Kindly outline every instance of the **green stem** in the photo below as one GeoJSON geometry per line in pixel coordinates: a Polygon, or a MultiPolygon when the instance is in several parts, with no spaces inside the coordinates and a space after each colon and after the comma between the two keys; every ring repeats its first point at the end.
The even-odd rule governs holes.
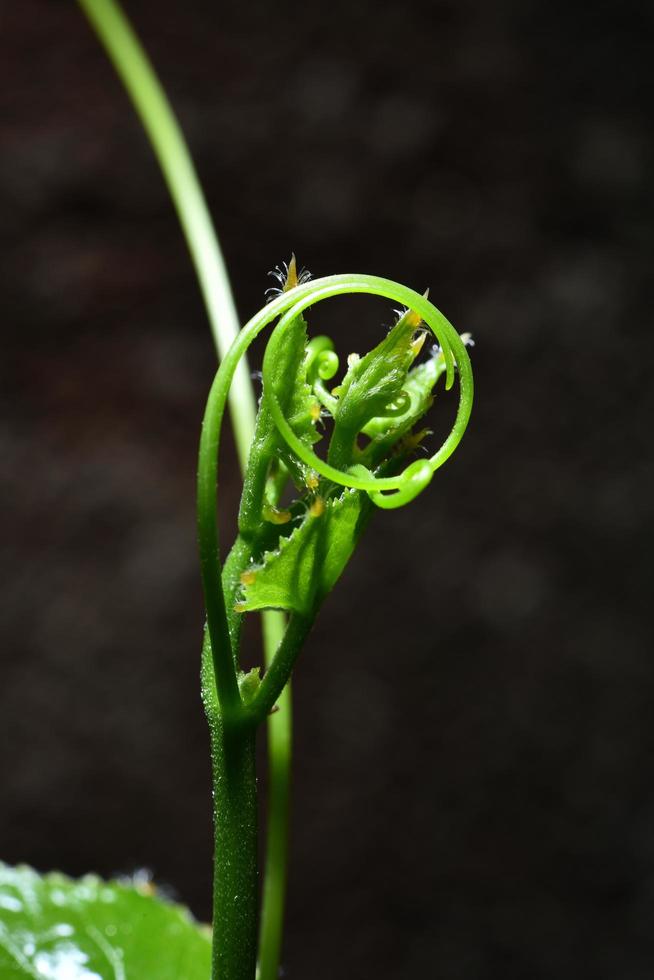
{"type": "Polygon", "coordinates": [[[257,805],[255,748],[256,730],[253,726],[231,726],[218,722],[211,729],[215,819],[212,973],[214,980],[251,980],[255,976],[257,931],[257,805]]]}
{"type": "MultiPolygon", "coordinates": [[[[268,758],[268,772],[266,857],[259,938],[258,980],[277,980],[280,966],[287,878],[290,807],[290,771],[292,747],[292,707],[291,684],[289,679],[277,702],[279,710],[269,715],[267,723],[268,758]]],[[[273,658],[271,652],[276,650],[283,637],[285,626],[285,615],[273,611],[264,621],[264,635],[267,654],[266,668],[270,667],[273,658]]]]}
{"type": "MultiPolygon", "coordinates": [[[[435,469],[452,454],[466,427],[472,402],[472,377],[467,352],[451,325],[434,307],[412,290],[376,277],[351,275],[333,277],[292,289],[254,317],[241,332],[217,238],[183,137],[157,78],[141,46],[115,0],[77,0],[98,35],[123,82],[147,132],[175,204],[197,272],[221,362],[210,393],[202,435],[198,479],[198,523],[209,638],[203,650],[203,694],[211,727],[216,827],[213,980],[251,980],[254,975],[256,928],[256,814],[255,727],[245,721],[261,720],[280,698],[311,622],[294,615],[273,658],[271,649],[279,628],[269,618],[264,633],[268,670],[251,706],[243,708],[236,678],[237,658],[231,644],[222,585],[216,512],[217,456],[222,416],[228,402],[242,471],[245,467],[254,430],[255,408],[244,352],[256,335],[278,315],[296,316],[307,306],[331,296],[356,292],[388,296],[418,312],[432,328],[442,343],[448,389],[454,377],[454,356],[460,372],[461,398],[453,430],[439,451],[416,472],[411,466],[398,478],[376,479],[366,472],[342,473],[319,460],[293,433],[272,393],[273,416],[280,433],[302,461],[335,482],[369,492],[377,506],[392,507],[408,501],[425,487],[435,469]],[[389,497],[382,490],[396,491],[389,497]]],[[[266,884],[262,934],[262,967],[273,980],[278,962],[284,886],[290,747],[290,704],[283,713],[288,719],[287,728],[271,728],[271,800],[278,794],[269,836],[268,866],[273,880],[266,884]]]]}
{"type": "Polygon", "coordinates": [[[260,721],[270,713],[277,703],[289,679],[292,670],[301,648],[313,624],[313,617],[293,613],[275,654],[253,699],[246,709],[248,716],[256,722],[260,721]]]}
{"type": "Polygon", "coordinates": [[[211,737],[211,747],[215,835],[214,860],[212,970],[212,980],[253,980],[255,975],[257,926],[257,805],[255,748],[256,726],[248,722],[243,715],[226,717],[222,714],[216,690],[216,679],[208,630],[205,631],[202,655],[202,694],[211,737]]]}
{"type": "Polygon", "coordinates": [[[213,398],[209,397],[202,427],[199,452],[197,484],[197,506],[198,538],[203,588],[217,693],[220,709],[224,716],[236,715],[242,708],[236,673],[237,667],[230,639],[223,587],[216,508],[216,497],[220,427],[223,411],[213,398]]]}
{"type": "MultiPolygon", "coordinates": [[[[195,267],[219,357],[222,359],[239,331],[239,323],[224,261],[207,206],[184,138],[152,65],[118,3],[113,0],[77,0],[97,34],[125,87],[149,138],[175,206],[195,267]]],[[[230,413],[241,470],[245,471],[250,445],[254,430],[255,404],[247,363],[244,358],[237,367],[229,396],[230,413]]],[[[283,725],[288,727],[288,751],[285,756],[277,750],[275,771],[270,784],[277,807],[288,806],[288,800],[284,803],[284,787],[288,785],[288,773],[284,773],[284,757],[290,765],[291,698],[285,704],[283,725]]],[[[264,650],[267,661],[271,659],[277,645],[276,630],[283,621],[279,614],[265,612],[263,616],[264,650]]],[[[279,896],[278,886],[264,887],[263,921],[270,920],[265,910],[271,900],[278,909],[281,898],[269,899],[270,894],[279,896]]],[[[235,703],[233,684],[228,680],[229,702],[235,703]]],[[[276,881],[280,880],[278,846],[275,859],[276,881]]],[[[277,828],[268,841],[279,841],[279,832],[277,828]]],[[[216,836],[220,833],[220,815],[217,809],[216,836]]],[[[275,942],[270,930],[266,929],[267,942],[275,942]]],[[[213,620],[221,620],[220,610],[214,610],[213,620]]],[[[275,732],[281,732],[282,726],[276,725],[275,732]]],[[[211,572],[217,570],[212,561],[211,572]]],[[[282,940],[277,936],[277,948],[282,940]]],[[[221,630],[224,643],[225,632],[221,630]]]]}
{"type": "MultiPolygon", "coordinates": [[[[115,0],[77,0],[96,32],[126,89],[150,141],[162,171],[183,229],[199,281],[219,357],[223,358],[240,327],[224,261],[207,206],[183,135],[154,70],[130,24],[115,0]]],[[[241,468],[245,468],[254,427],[255,403],[246,361],[239,366],[229,397],[231,417],[241,468]]]]}

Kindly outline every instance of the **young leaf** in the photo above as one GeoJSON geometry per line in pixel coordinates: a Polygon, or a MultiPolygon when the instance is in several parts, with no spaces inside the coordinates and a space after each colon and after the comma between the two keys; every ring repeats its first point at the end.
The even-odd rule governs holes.
{"type": "MultiPolygon", "coordinates": [[[[275,479],[270,470],[272,460],[278,468],[281,461],[283,472],[288,472],[297,485],[302,485],[306,475],[306,468],[289,449],[277,430],[267,403],[267,394],[264,388],[257,416],[255,433],[250,452],[239,516],[239,530],[249,537],[260,528],[262,517],[270,523],[283,523],[287,516],[275,510],[275,501],[270,499],[271,484],[275,488],[275,479]]],[[[272,383],[285,416],[300,439],[312,446],[320,437],[315,428],[315,423],[320,414],[320,407],[306,380],[305,358],[307,341],[307,328],[303,317],[297,316],[285,327],[283,341],[279,346],[280,354],[275,364],[272,383]]],[[[277,497],[283,486],[282,480],[277,489],[277,497]]]]}
{"type": "Polygon", "coordinates": [[[442,354],[436,351],[428,360],[409,371],[401,390],[408,396],[408,406],[403,414],[392,417],[376,416],[364,427],[363,432],[370,438],[370,442],[361,453],[359,459],[362,464],[373,469],[390,454],[393,448],[413,427],[429,409],[433,400],[433,389],[436,383],[445,370],[445,363],[442,354]]]}
{"type": "Polygon", "coordinates": [[[211,969],[211,943],[209,929],[197,925],[186,909],[158,898],[151,886],[132,883],[105,882],[92,875],[74,881],[58,873],[41,876],[26,866],[14,868],[0,863],[0,978],[6,980],[140,980],[208,980],[211,969]]]}
{"type": "Polygon", "coordinates": [[[419,347],[415,340],[417,323],[415,314],[409,311],[402,316],[380,344],[360,359],[352,363],[338,391],[338,406],[334,414],[334,429],[328,455],[329,462],[336,467],[342,467],[355,462],[355,442],[358,434],[373,418],[383,415],[385,410],[402,392],[409,368],[417,354],[419,347]]]}
{"type": "Polygon", "coordinates": [[[309,509],[302,523],[289,537],[280,539],[278,550],[264,554],[261,564],[249,566],[243,578],[243,598],[238,607],[242,612],[267,608],[286,609],[310,616],[337,581],[349,559],[370,515],[371,505],[366,495],[355,491],[344,491],[341,496],[309,509]]]}

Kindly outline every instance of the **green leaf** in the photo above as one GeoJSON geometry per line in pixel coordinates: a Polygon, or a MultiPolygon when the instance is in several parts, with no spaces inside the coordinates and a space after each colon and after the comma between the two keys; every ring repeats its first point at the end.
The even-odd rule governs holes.
{"type": "Polygon", "coordinates": [[[197,924],[186,909],[158,898],[149,884],[105,882],[92,875],[75,881],[57,873],[41,876],[26,866],[14,868],[0,863],[0,977],[4,980],[31,978],[38,980],[209,980],[211,969],[211,944],[208,929],[197,924]]]}
{"type": "MultiPolygon", "coordinates": [[[[281,342],[277,346],[278,356],[275,362],[273,372],[273,383],[276,394],[285,416],[298,437],[311,444],[320,438],[315,431],[315,417],[311,409],[317,407],[316,399],[307,381],[306,372],[307,324],[301,315],[296,317],[281,331],[281,327],[277,327],[275,332],[281,342]]],[[[267,410],[265,388],[261,406],[264,415],[267,410]]],[[[270,417],[268,423],[274,432],[278,432],[270,417]]],[[[284,441],[279,437],[280,445],[286,446],[284,441]]]]}
{"type": "Polygon", "coordinates": [[[377,416],[366,425],[363,431],[371,440],[359,457],[361,464],[373,469],[390,453],[392,449],[413,427],[429,409],[433,400],[433,388],[440,377],[445,371],[445,361],[441,351],[436,351],[428,360],[409,371],[401,390],[409,397],[409,405],[402,415],[391,417],[377,416]]]}
{"type": "Polygon", "coordinates": [[[384,410],[400,395],[407,377],[408,370],[416,356],[420,346],[415,341],[418,320],[413,312],[407,311],[392,328],[382,342],[360,359],[352,363],[338,391],[338,406],[334,414],[334,429],[328,455],[329,462],[336,467],[345,467],[355,461],[355,442],[358,434],[370,420],[383,414],[384,410]]]}
{"type": "Polygon", "coordinates": [[[281,538],[277,550],[264,554],[261,564],[249,566],[242,578],[244,595],[237,608],[242,612],[267,608],[285,609],[311,615],[337,581],[349,559],[369,517],[371,507],[367,495],[347,489],[341,496],[323,504],[321,499],[309,509],[301,525],[288,538],[281,538]]]}
{"type": "MultiPolygon", "coordinates": [[[[239,529],[248,536],[257,533],[262,520],[274,521],[274,511],[286,481],[284,476],[289,474],[297,486],[303,486],[307,476],[307,467],[297,459],[278,432],[268,405],[267,393],[264,387],[257,415],[254,437],[251,446],[245,477],[239,517],[239,529]]],[[[320,413],[320,407],[306,379],[307,326],[303,316],[297,316],[283,328],[283,335],[279,335],[280,326],[274,328],[278,354],[274,363],[272,383],[284,415],[300,439],[311,446],[321,438],[314,426],[320,413]]]]}

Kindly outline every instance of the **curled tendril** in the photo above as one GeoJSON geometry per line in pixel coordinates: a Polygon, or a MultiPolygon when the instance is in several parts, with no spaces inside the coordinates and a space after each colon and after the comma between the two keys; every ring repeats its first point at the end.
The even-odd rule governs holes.
{"type": "MultiPolygon", "coordinates": [[[[402,475],[402,484],[395,492],[368,491],[369,496],[375,505],[383,509],[394,509],[409,503],[419,495],[431,481],[433,475],[433,471],[428,460],[417,460],[407,466],[402,475]]],[[[351,473],[357,473],[365,477],[371,477],[370,471],[360,464],[357,464],[351,468],[351,473]]]]}
{"type": "MultiPolygon", "coordinates": [[[[260,331],[279,318],[280,330],[273,333],[266,349],[263,365],[263,382],[269,395],[271,412],[279,432],[298,458],[318,474],[340,485],[367,492],[375,504],[386,509],[401,506],[413,499],[426,487],[434,473],[456,449],[465,431],[471,412],[473,396],[473,381],[471,365],[465,345],[452,325],[426,297],[403,285],[380,277],[353,274],[331,276],[303,283],[273,299],[244,326],[220,366],[209,396],[202,437],[198,480],[200,537],[203,541],[202,530],[215,521],[215,491],[217,479],[217,452],[221,427],[227,396],[238,362],[260,331]],[[450,433],[438,450],[429,459],[410,464],[400,475],[379,478],[357,466],[344,471],[335,468],[315,454],[295,433],[284,415],[271,379],[271,374],[284,326],[308,308],[323,300],[345,294],[367,294],[381,296],[400,303],[412,310],[433,333],[445,362],[447,390],[454,384],[455,363],[458,369],[460,393],[457,414],[450,433]]],[[[310,342],[307,353],[308,379],[313,382],[317,397],[328,408],[333,408],[335,400],[320,383],[334,376],[338,368],[338,361],[329,338],[319,337],[310,342]]],[[[400,395],[395,406],[403,401],[400,395]]]]}
{"type": "MultiPolygon", "coordinates": [[[[325,299],[348,294],[366,294],[384,297],[410,308],[432,332],[444,358],[447,391],[454,385],[455,365],[458,369],[460,393],[457,413],[450,433],[438,450],[418,468],[414,462],[397,476],[379,478],[354,468],[346,472],[333,467],[319,457],[298,438],[284,416],[271,380],[271,371],[282,330],[273,334],[264,355],[263,379],[269,393],[271,413],[282,436],[299,459],[318,473],[340,485],[367,492],[380,507],[400,506],[416,496],[428,484],[427,471],[433,474],[456,449],[465,431],[471,412],[473,397],[473,378],[469,357],[465,345],[452,325],[426,297],[407,287],[387,279],[363,274],[346,274],[326,277],[301,284],[275,297],[243,327],[221,363],[209,394],[201,438],[198,477],[198,524],[202,554],[210,566],[214,566],[218,543],[215,500],[217,481],[217,458],[222,422],[229,391],[238,363],[254,340],[263,329],[278,319],[280,328],[312,306],[325,299]]],[[[316,338],[307,355],[311,360],[310,373],[316,371],[314,385],[337,369],[330,343],[326,338],[316,338]]]]}
{"type": "MultiPolygon", "coordinates": [[[[387,509],[402,506],[416,497],[429,483],[436,469],[442,465],[458,445],[467,424],[472,404],[472,373],[466,349],[455,330],[444,317],[426,298],[396,283],[367,276],[346,277],[349,289],[338,290],[325,285],[327,280],[318,280],[311,284],[312,290],[300,297],[284,313],[279,322],[280,329],[273,334],[266,348],[263,365],[263,383],[268,394],[272,416],[281,435],[299,459],[322,476],[342,486],[365,491],[377,506],[387,509]],[[318,457],[295,433],[283,413],[272,380],[272,372],[285,326],[309,306],[340,292],[366,292],[394,299],[407,293],[411,296],[408,304],[433,332],[441,348],[446,366],[446,388],[451,388],[454,378],[455,353],[460,377],[461,393],[458,412],[452,431],[439,450],[428,459],[411,464],[398,476],[378,478],[360,466],[354,466],[346,471],[337,469],[318,457]]],[[[327,344],[319,345],[312,366],[328,351],[327,344]]],[[[397,407],[405,401],[400,396],[390,408],[389,415],[400,414],[397,407]]]]}
{"type": "Polygon", "coordinates": [[[313,388],[314,394],[322,406],[333,415],[339,400],[326,389],[324,382],[334,377],[339,368],[339,358],[333,348],[333,344],[330,338],[326,336],[318,336],[310,341],[307,346],[307,352],[305,364],[307,372],[307,381],[313,388]]]}
{"type": "Polygon", "coordinates": [[[305,365],[307,372],[307,381],[312,385],[317,379],[328,380],[335,376],[339,367],[339,358],[333,348],[333,344],[330,338],[326,336],[319,336],[308,342],[305,365]]]}
{"type": "MultiPolygon", "coordinates": [[[[456,449],[465,431],[471,412],[473,397],[473,378],[469,357],[464,343],[450,323],[426,297],[405,286],[387,279],[361,274],[345,274],[304,282],[276,296],[243,327],[220,364],[208,397],[200,441],[197,493],[198,534],[208,627],[221,708],[224,712],[240,700],[234,672],[224,599],[217,519],[218,455],[222,423],[231,384],[240,360],[261,330],[279,319],[280,329],[309,307],[323,300],[345,294],[366,294],[385,297],[413,311],[435,336],[444,360],[447,391],[453,386],[456,364],[460,390],[458,408],[451,431],[439,449],[428,459],[412,462],[400,475],[379,478],[359,464],[346,471],[338,470],[317,456],[297,436],[284,416],[271,380],[271,372],[282,330],[273,332],[264,357],[263,381],[269,395],[270,410],[279,432],[300,460],[316,473],[338,484],[366,492],[377,506],[386,509],[398,507],[410,502],[428,485],[434,473],[456,449]]],[[[333,376],[338,366],[330,343],[317,337],[307,353],[314,390],[332,399],[322,383],[333,376]]],[[[271,669],[271,690],[275,691],[275,670],[271,669]]],[[[305,626],[298,620],[300,633],[305,626]]]]}

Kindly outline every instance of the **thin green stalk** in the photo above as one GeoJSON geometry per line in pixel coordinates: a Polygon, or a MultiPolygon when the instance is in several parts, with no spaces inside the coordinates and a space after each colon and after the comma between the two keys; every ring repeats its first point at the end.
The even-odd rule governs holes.
{"type": "Polygon", "coordinates": [[[277,703],[290,677],[294,665],[315,618],[294,613],[290,618],[282,639],[273,658],[253,699],[246,710],[250,717],[259,722],[271,712],[277,703]]]}
{"type": "MultiPolygon", "coordinates": [[[[278,980],[281,957],[287,878],[290,813],[290,782],[292,743],[292,699],[290,679],[277,701],[278,711],[269,714],[267,723],[268,769],[266,854],[259,940],[258,980],[278,980]]],[[[284,634],[286,617],[277,611],[264,618],[264,632],[267,670],[271,666],[274,651],[278,648],[284,634]]]]}
{"type": "MultiPolygon", "coordinates": [[[[224,261],[207,206],[184,138],[152,65],[118,3],[113,0],[78,0],[123,83],[146,131],[164,176],[186,238],[199,281],[219,358],[223,358],[239,331],[239,323],[224,261]]],[[[264,945],[262,956],[275,977],[279,967],[273,963],[280,950],[285,874],[286,830],[278,816],[272,821],[268,836],[266,869],[272,869],[273,880],[265,882],[262,914],[264,945]],[[275,936],[273,922],[279,932],[275,936]]],[[[277,815],[288,812],[288,795],[292,706],[289,692],[283,696],[283,710],[269,724],[269,753],[275,762],[269,778],[270,807],[277,815]]],[[[237,367],[229,396],[230,413],[241,470],[245,469],[254,428],[255,404],[247,363],[244,358],[237,367]]],[[[267,663],[272,660],[284,622],[283,614],[267,612],[263,614],[264,655],[267,663]]],[[[233,683],[228,679],[229,701],[235,703],[233,683]]],[[[218,608],[213,614],[214,621],[225,620],[218,608]]],[[[216,747],[216,738],[212,729],[212,744],[216,747]]]]}
{"type": "MultiPolygon", "coordinates": [[[[199,281],[219,357],[222,359],[238,332],[240,326],[223,257],[205,200],[183,135],[153,68],[130,24],[115,0],[77,0],[96,32],[127,91],[150,141],[162,171],[183,229],[199,281]]],[[[241,468],[245,467],[254,428],[255,404],[246,361],[239,366],[229,397],[231,417],[241,468]]]]}

